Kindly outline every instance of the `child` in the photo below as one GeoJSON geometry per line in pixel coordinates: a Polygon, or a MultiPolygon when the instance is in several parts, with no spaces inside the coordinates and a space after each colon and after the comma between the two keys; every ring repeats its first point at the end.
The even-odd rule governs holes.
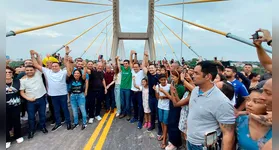
{"type": "MultiPolygon", "coordinates": [[[[141,84],[142,82],[142,86],[137,86],[135,83],[137,82],[132,82],[134,83],[134,87],[140,90],[141,92],[142,90],[142,97],[143,103],[144,115],[145,121],[144,128],[150,128],[151,126],[151,114],[150,116],[151,111],[149,107],[149,100],[148,102],[149,95],[148,82],[146,78],[143,78],[141,84]]],[[[134,76],[133,79],[134,80],[135,80],[134,76]]]]}
{"type": "Polygon", "coordinates": [[[156,92],[156,97],[158,100],[158,108],[159,120],[161,123],[163,132],[161,148],[165,149],[166,145],[167,135],[167,126],[168,122],[169,108],[169,103],[170,99],[169,101],[168,97],[161,91],[165,91],[169,93],[170,89],[170,84],[167,84],[167,78],[165,74],[161,74],[159,77],[159,81],[161,83],[156,86],[156,87],[154,86],[153,88],[156,92]]]}

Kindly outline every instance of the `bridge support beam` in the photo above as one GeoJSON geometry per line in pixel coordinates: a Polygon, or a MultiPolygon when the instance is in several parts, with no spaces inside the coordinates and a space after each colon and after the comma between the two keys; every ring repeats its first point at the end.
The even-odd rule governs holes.
{"type": "MultiPolygon", "coordinates": [[[[148,25],[147,32],[145,33],[137,33],[131,32],[133,33],[125,32],[121,32],[121,30],[119,18],[119,0],[113,0],[113,39],[111,53],[110,57],[114,63],[115,61],[115,57],[118,55],[119,45],[120,40],[144,40],[146,41],[145,45],[149,47],[144,49],[147,50],[148,48],[150,59],[151,60],[156,60],[156,54],[155,49],[153,35],[154,37],[154,0],[149,0],[148,21],[148,25]]],[[[125,59],[120,57],[122,60],[125,59]]],[[[124,47],[123,42],[122,45],[124,47]]]]}

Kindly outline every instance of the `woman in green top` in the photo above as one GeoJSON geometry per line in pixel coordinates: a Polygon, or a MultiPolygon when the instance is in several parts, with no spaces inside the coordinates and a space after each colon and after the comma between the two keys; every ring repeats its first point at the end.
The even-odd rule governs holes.
{"type": "MultiPolygon", "coordinates": [[[[176,149],[182,145],[181,136],[181,132],[178,127],[179,126],[179,122],[180,116],[181,107],[174,107],[174,106],[171,100],[168,107],[170,107],[169,112],[168,123],[168,130],[169,144],[166,148],[167,150],[171,150],[176,149]]],[[[185,92],[185,88],[181,82],[180,77],[180,73],[177,71],[172,71],[171,74],[172,84],[171,86],[176,88],[177,93],[176,93],[180,99],[182,98],[185,92]]],[[[171,95],[168,93],[164,92],[164,94],[168,96],[170,100],[173,97],[177,96],[175,95],[171,95]]]]}

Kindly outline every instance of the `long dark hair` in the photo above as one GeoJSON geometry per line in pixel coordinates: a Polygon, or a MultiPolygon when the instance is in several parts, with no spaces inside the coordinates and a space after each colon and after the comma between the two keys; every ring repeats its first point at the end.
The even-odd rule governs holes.
{"type": "Polygon", "coordinates": [[[117,65],[113,68],[116,68],[114,69],[115,71],[115,75],[117,75],[120,71],[117,65]]]}
{"type": "MultiPolygon", "coordinates": [[[[74,74],[77,70],[79,72],[81,76],[79,77],[78,81],[82,80],[82,71],[79,69],[75,69],[73,72],[73,78],[74,76],[74,74]]],[[[74,78],[74,79],[75,79],[76,78],[74,78]]]]}

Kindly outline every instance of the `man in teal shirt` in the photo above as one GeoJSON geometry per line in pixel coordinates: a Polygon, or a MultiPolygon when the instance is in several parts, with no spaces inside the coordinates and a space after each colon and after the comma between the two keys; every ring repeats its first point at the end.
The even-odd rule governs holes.
{"type": "Polygon", "coordinates": [[[129,60],[124,60],[124,66],[120,66],[119,60],[117,56],[117,60],[116,63],[119,68],[120,68],[122,78],[121,76],[121,80],[120,89],[121,109],[122,111],[120,116],[119,117],[120,119],[125,117],[127,114],[128,116],[127,120],[129,121],[131,118],[131,97],[130,99],[131,92],[132,76],[130,64],[129,60]]]}

